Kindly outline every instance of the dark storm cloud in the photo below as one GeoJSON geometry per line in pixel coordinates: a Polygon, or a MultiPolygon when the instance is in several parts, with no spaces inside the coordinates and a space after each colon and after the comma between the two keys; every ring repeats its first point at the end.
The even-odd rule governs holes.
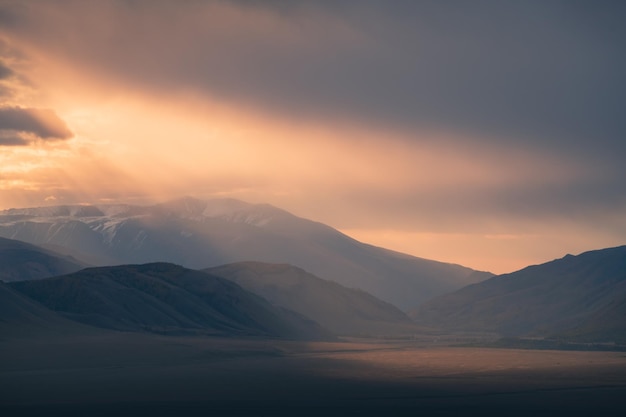
{"type": "Polygon", "coordinates": [[[29,138],[33,136],[40,139],[49,140],[59,140],[71,138],[73,135],[66,125],[56,114],[53,110],[47,109],[24,108],[16,107],[5,107],[0,109],[0,145],[22,145],[26,144],[29,138]]]}
{"type": "Polygon", "coordinates": [[[188,91],[231,104],[266,110],[287,118],[307,117],[319,122],[336,119],[359,123],[366,127],[399,129],[418,142],[422,128],[440,128],[458,133],[458,149],[520,149],[535,154],[550,154],[556,163],[576,161],[582,171],[594,171],[594,177],[583,183],[577,178],[554,185],[509,186],[482,190],[478,186],[463,190],[444,189],[430,197],[418,190],[384,198],[384,192],[363,191],[369,198],[388,202],[390,207],[407,207],[400,219],[410,218],[417,208],[432,205],[433,217],[442,212],[442,223],[464,211],[529,215],[539,212],[568,215],[574,208],[625,207],[625,203],[626,109],[626,24],[626,2],[596,1],[412,1],[408,0],[316,1],[225,1],[181,1],[37,2],[0,9],[0,29],[18,43],[89,74],[140,90],[166,92],[188,91]]]}
{"type": "Polygon", "coordinates": [[[340,195],[329,197],[328,207],[333,207],[333,198],[351,207],[360,207],[351,216],[343,220],[342,227],[349,229],[368,228],[378,212],[388,214],[378,226],[382,228],[428,232],[469,233],[500,233],[513,230],[522,231],[528,227],[536,232],[564,221],[581,226],[591,224],[594,228],[622,237],[626,235],[626,220],[623,215],[626,205],[626,184],[618,178],[611,181],[591,180],[559,185],[552,184],[516,185],[462,187],[421,190],[417,192],[396,191],[388,189],[374,189],[366,187],[342,190],[340,195]]]}
{"type": "Polygon", "coordinates": [[[620,115],[626,103],[626,60],[624,50],[626,7],[620,2],[400,1],[267,2],[255,1],[175,2],[124,1],[99,3],[77,2],[59,12],[52,3],[35,3],[29,7],[5,8],[2,21],[7,29],[63,56],[135,85],[161,89],[193,89],[224,100],[250,103],[294,116],[350,118],[362,122],[412,129],[416,127],[441,127],[497,137],[499,141],[524,140],[531,146],[556,148],[565,147],[567,153],[607,153],[626,152],[626,119],[620,115]]]}

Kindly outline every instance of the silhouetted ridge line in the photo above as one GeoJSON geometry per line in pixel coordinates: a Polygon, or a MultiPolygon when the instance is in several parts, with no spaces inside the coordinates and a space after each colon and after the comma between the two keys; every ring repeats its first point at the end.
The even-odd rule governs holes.
{"type": "Polygon", "coordinates": [[[265,300],[227,280],[201,272],[166,263],[150,263],[152,264],[89,268],[69,275],[39,280],[13,283],[12,287],[57,312],[73,320],[94,326],[126,331],[143,331],[172,334],[195,334],[279,337],[302,339],[323,339],[332,337],[330,333],[311,320],[290,311],[273,306],[265,300]]]}

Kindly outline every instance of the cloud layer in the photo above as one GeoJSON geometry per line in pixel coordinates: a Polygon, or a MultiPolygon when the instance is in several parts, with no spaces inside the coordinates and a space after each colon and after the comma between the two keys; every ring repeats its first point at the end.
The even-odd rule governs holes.
{"type": "Polygon", "coordinates": [[[61,119],[56,114],[53,110],[49,109],[23,108],[17,107],[4,107],[0,109],[0,146],[26,145],[32,140],[60,140],[72,138],[72,133],[61,119]]]}
{"type": "Polygon", "coordinates": [[[6,28],[52,54],[135,86],[169,90],[191,89],[225,100],[248,103],[301,117],[349,117],[366,123],[372,120],[398,127],[444,126],[503,141],[527,140],[534,146],[556,148],[567,145],[582,152],[596,151],[589,143],[598,140],[612,151],[626,151],[622,135],[626,123],[616,110],[626,105],[626,88],[620,77],[626,70],[626,57],[621,53],[626,32],[622,21],[626,7],[614,2],[610,7],[567,2],[450,2],[374,1],[352,2],[292,2],[290,7],[273,3],[238,1],[189,2],[183,6],[176,2],[112,2],[71,2],[71,7],[60,8],[55,2],[43,2],[32,7],[16,7],[3,14],[6,28]]]}
{"type": "MultiPolygon", "coordinates": [[[[536,236],[525,241],[534,248],[542,236],[554,243],[557,236],[594,235],[594,243],[570,251],[626,240],[626,222],[620,214],[626,209],[626,119],[622,114],[626,104],[625,5],[619,2],[535,1],[411,1],[407,0],[319,1],[53,1],[5,2],[0,5],[0,53],[0,96],[12,99],[0,108],[0,145],[11,146],[75,137],[70,155],[63,154],[64,176],[53,168],[41,177],[56,184],[55,193],[68,199],[120,198],[150,189],[160,197],[181,194],[229,195],[282,205],[303,215],[375,237],[377,229],[406,235],[464,233],[470,236],[536,236]],[[12,89],[17,78],[28,79],[41,94],[27,103],[12,89]],[[100,163],[75,162],[101,154],[100,163]],[[88,172],[90,166],[99,166],[100,172],[88,172]],[[113,177],[124,187],[106,182],[113,177]]],[[[23,153],[5,162],[5,177],[28,182],[22,166],[36,165],[39,155],[23,153]]],[[[32,198],[44,198],[31,189],[32,198]]]]}

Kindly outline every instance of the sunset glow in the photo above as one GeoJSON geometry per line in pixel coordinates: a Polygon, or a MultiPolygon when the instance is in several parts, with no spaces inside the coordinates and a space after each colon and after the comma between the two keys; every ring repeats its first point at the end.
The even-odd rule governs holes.
{"type": "MultiPolygon", "coordinates": [[[[501,273],[571,253],[621,244],[626,240],[626,181],[623,118],[623,79],[609,75],[599,84],[595,83],[606,67],[618,73],[625,63],[611,53],[626,37],[603,33],[590,24],[578,32],[569,26],[576,17],[565,12],[538,30],[547,42],[543,50],[524,29],[508,27],[506,11],[499,8],[484,19],[491,39],[501,33],[511,44],[501,44],[473,31],[465,45],[463,33],[445,34],[445,21],[452,26],[463,17],[436,14],[440,27],[410,7],[406,16],[387,10],[383,2],[361,6],[352,1],[342,7],[304,2],[284,7],[236,1],[196,2],[119,2],[107,2],[0,2],[0,209],[63,204],[117,202],[149,203],[187,195],[200,198],[231,197],[257,203],[266,202],[332,226],[361,241],[423,257],[501,273]],[[587,53],[588,76],[573,66],[587,53]],[[549,56],[563,44],[572,45],[558,57],[549,56]],[[562,67],[571,67],[570,79],[557,75],[562,67]],[[537,63],[527,61],[534,47],[537,63]],[[520,30],[523,41],[513,43],[520,30]],[[594,42],[604,45],[604,56],[594,42]],[[580,99],[573,108],[571,95],[580,99]]],[[[532,13],[521,6],[522,19],[532,13]]]]}

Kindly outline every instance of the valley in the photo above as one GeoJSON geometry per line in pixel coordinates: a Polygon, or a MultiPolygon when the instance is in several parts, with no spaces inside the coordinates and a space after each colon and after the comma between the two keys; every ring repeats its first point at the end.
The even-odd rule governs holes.
{"type": "Polygon", "coordinates": [[[3,360],[0,369],[1,409],[4,415],[62,415],[173,416],[226,415],[231,416],[286,415],[414,415],[419,412],[441,415],[555,415],[619,415],[626,405],[626,354],[618,352],[577,352],[432,346],[425,341],[393,341],[305,342],[244,338],[168,337],[152,335],[107,332],[97,335],[45,339],[29,338],[0,341],[3,360]]]}

